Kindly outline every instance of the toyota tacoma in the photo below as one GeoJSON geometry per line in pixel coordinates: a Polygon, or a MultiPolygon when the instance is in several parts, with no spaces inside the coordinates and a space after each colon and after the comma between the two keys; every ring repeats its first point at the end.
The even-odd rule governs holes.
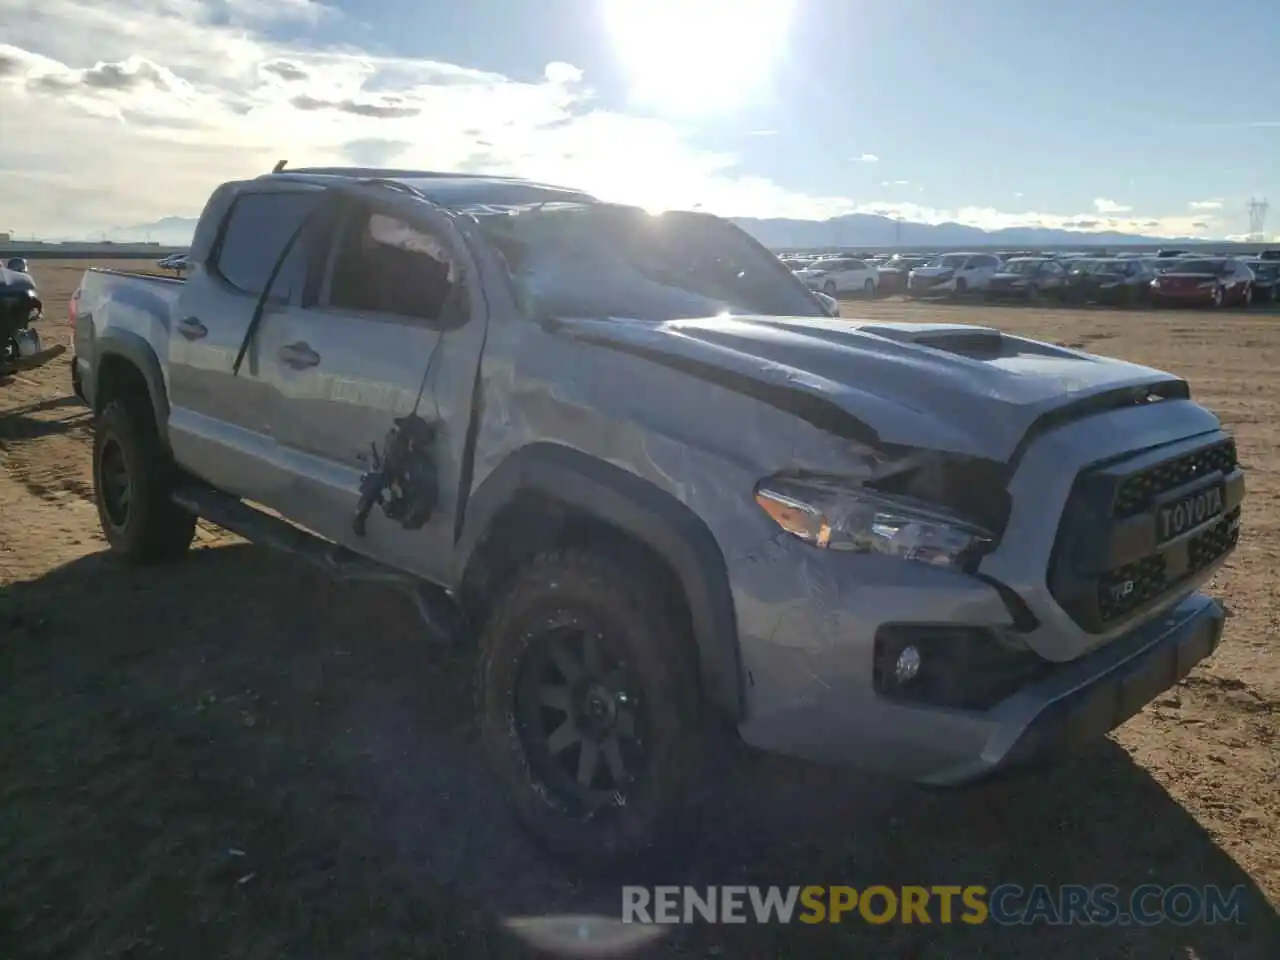
{"type": "Polygon", "coordinates": [[[978,781],[1103,736],[1181,678],[1219,644],[1225,613],[1201,588],[1236,545],[1245,484],[1233,440],[1177,376],[976,326],[838,320],[780,261],[733,224],[704,213],[652,214],[570,190],[517,180],[399,170],[281,168],[216,189],[198,221],[185,280],[90,269],[75,296],[74,388],[97,414],[93,471],[100,522],[112,550],[133,563],[173,560],[189,548],[197,515],[345,577],[385,580],[415,597],[433,639],[475,647],[480,746],[519,821],[550,850],[584,866],[628,864],[686,834],[699,803],[713,738],[731,734],[758,748],[944,786],[978,781]]]}

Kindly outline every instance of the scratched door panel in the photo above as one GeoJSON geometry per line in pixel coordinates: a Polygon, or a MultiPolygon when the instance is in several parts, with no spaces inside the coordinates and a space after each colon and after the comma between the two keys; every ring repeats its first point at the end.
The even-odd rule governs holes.
{"type": "Polygon", "coordinates": [[[343,542],[359,500],[361,475],[372,466],[371,444],[382,454],[383,441],[395,418],[411,413],[431,351],[441,335],[423,324],[371,314],[323,309],[290,309],[270,318],[261,331],[262,349],[272,366],[272,382],[280,408],[273,428],[288,485],[279,492],[299,521],[324,535],[343,542]]]}
{"type": "Polygon", "coordinates": [[[477,367],[487,321],[486,303],[464,234],[438,210],[418,208],[394,223],[444,243],[435,249],[452,263],[454,279],[464,284],[461,306],[448,307],[448,318],[431,320],[402,315],[422,310],[432,300],[419,298],[418,264],[397,283],[383,275],[378,284],[361,286],[361,296],[401,290],[408,299],[395,301],[402,312],[390,312],[387,306],[353,310],[351,285],[335,295],[335,276],[350,282],[343,265],[367,263],[361,251],[352,249],[353,229],[372,225],[368,210],[356,210],[337,228],[325,278],[316,293],[316,306],[307,309],[291,308],[272,318],[263,331],[263,357],[269,357],[279,412],[272,426],[288,482],[279,494],[289,505],[285,515],[356,551],[444,585],[451,573],[453,524],[477,367]],[[374,466],[373,450],[384,454],[385,439],[396,418],[410,415],[416,409],[420,416],[437,424],[437,440],[433,454],[439,497],[431,518],[421,529],[406,529],[374,506],[362,537],[353,531],[363,475],[374,466]]]}

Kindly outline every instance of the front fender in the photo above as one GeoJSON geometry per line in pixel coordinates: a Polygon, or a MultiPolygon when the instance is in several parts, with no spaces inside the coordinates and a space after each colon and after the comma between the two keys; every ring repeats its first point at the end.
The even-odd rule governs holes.
{"type": "Polygon", "coordinates": [[[690,613],[704,692],[710,702],[737,721],[742,717],[743,691],[735,612],[725,560],[710,529],[690,508],[659,487],[623,469],[573,449],[550,443],[535,443],[514,453],[487,477],[469,499],[455,555],[454,585],[460,585],[473,553],[498,512],[521,493],[533,493],[567,504],[624,531],[662,557],[681,579],[690,613]]]}

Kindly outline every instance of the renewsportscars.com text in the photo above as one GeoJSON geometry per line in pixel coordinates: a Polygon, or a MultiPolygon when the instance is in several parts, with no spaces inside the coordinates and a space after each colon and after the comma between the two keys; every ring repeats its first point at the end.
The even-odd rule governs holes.
{"type": "Polygon", "coordinates": [[[1243,923],[1244,887],[1146,884],[1125,893],[1114,885],[1003,885],[991,887],[980,885],[886,886],[820,886],[622,887],[622,920],[626,923],[657,924],[705,923],[813,924],[851,922],[877,924],[1120,925],[1243,923]]]}

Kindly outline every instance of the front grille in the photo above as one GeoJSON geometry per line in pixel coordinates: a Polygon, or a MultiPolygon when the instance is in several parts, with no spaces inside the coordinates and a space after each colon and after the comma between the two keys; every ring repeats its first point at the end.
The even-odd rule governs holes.
{"type": "Polygon", "coordinates": [[[1098,584],[1098,603],[1104,623],[1120,619],[1175,588],[1220,558],[1237,545],[1241,508],[1237,507],[1212,527],[1188,540],[1185,566],[1171,571],[1164,555],[1158,554],[1127,564],[1106,573],[1098,584]]]}
{"type": "Polygon", "coordinates": [[[1049,592],[1078,625],[1091,632],[1101,632],[1163,599],[1231,551],[1238,541],[1243,487],[1234,441],[1227,439],[1159,461],[1127,468],[1123,461],[1088,470],[1077,477],[1062,517],[1048,573],[1049,592]],[[1218,478],[1223,484],[1222,515],[1199,531],[1160,542],[1159,508],[1179,503],[1188,493],[1204,489],[1197,481],[1212,484],[1218,478]]]}
{"type": "Polygon", "coordinates": [[[1208,566],[1235,547],[1239,541],[1241,508],[1237,507],[1215,526],[1193,538],[1189,545],[1189,568],[1184,577],[1196,573],[1208,566]]]}
{"type": "Polygon", "coordinates": [[[1111,621],[1136,609],[1160,595],[1166,588],[1166,564],[1163,556],[1156,555],[1128,564],[1104,574],[1098,585],[1098,602],[1103,621],[1111,621]]]}
{"type": "Polygon", "coordinates": [[[1112,514],[1117,520],[1137,515],[1149,509],[1158,496],[1194,480],[1218,472],[1227,475],[1237,466],[1237,451],[1233,439],[1165,462],[1125,479],[1117,491],[1112,514]]]}

